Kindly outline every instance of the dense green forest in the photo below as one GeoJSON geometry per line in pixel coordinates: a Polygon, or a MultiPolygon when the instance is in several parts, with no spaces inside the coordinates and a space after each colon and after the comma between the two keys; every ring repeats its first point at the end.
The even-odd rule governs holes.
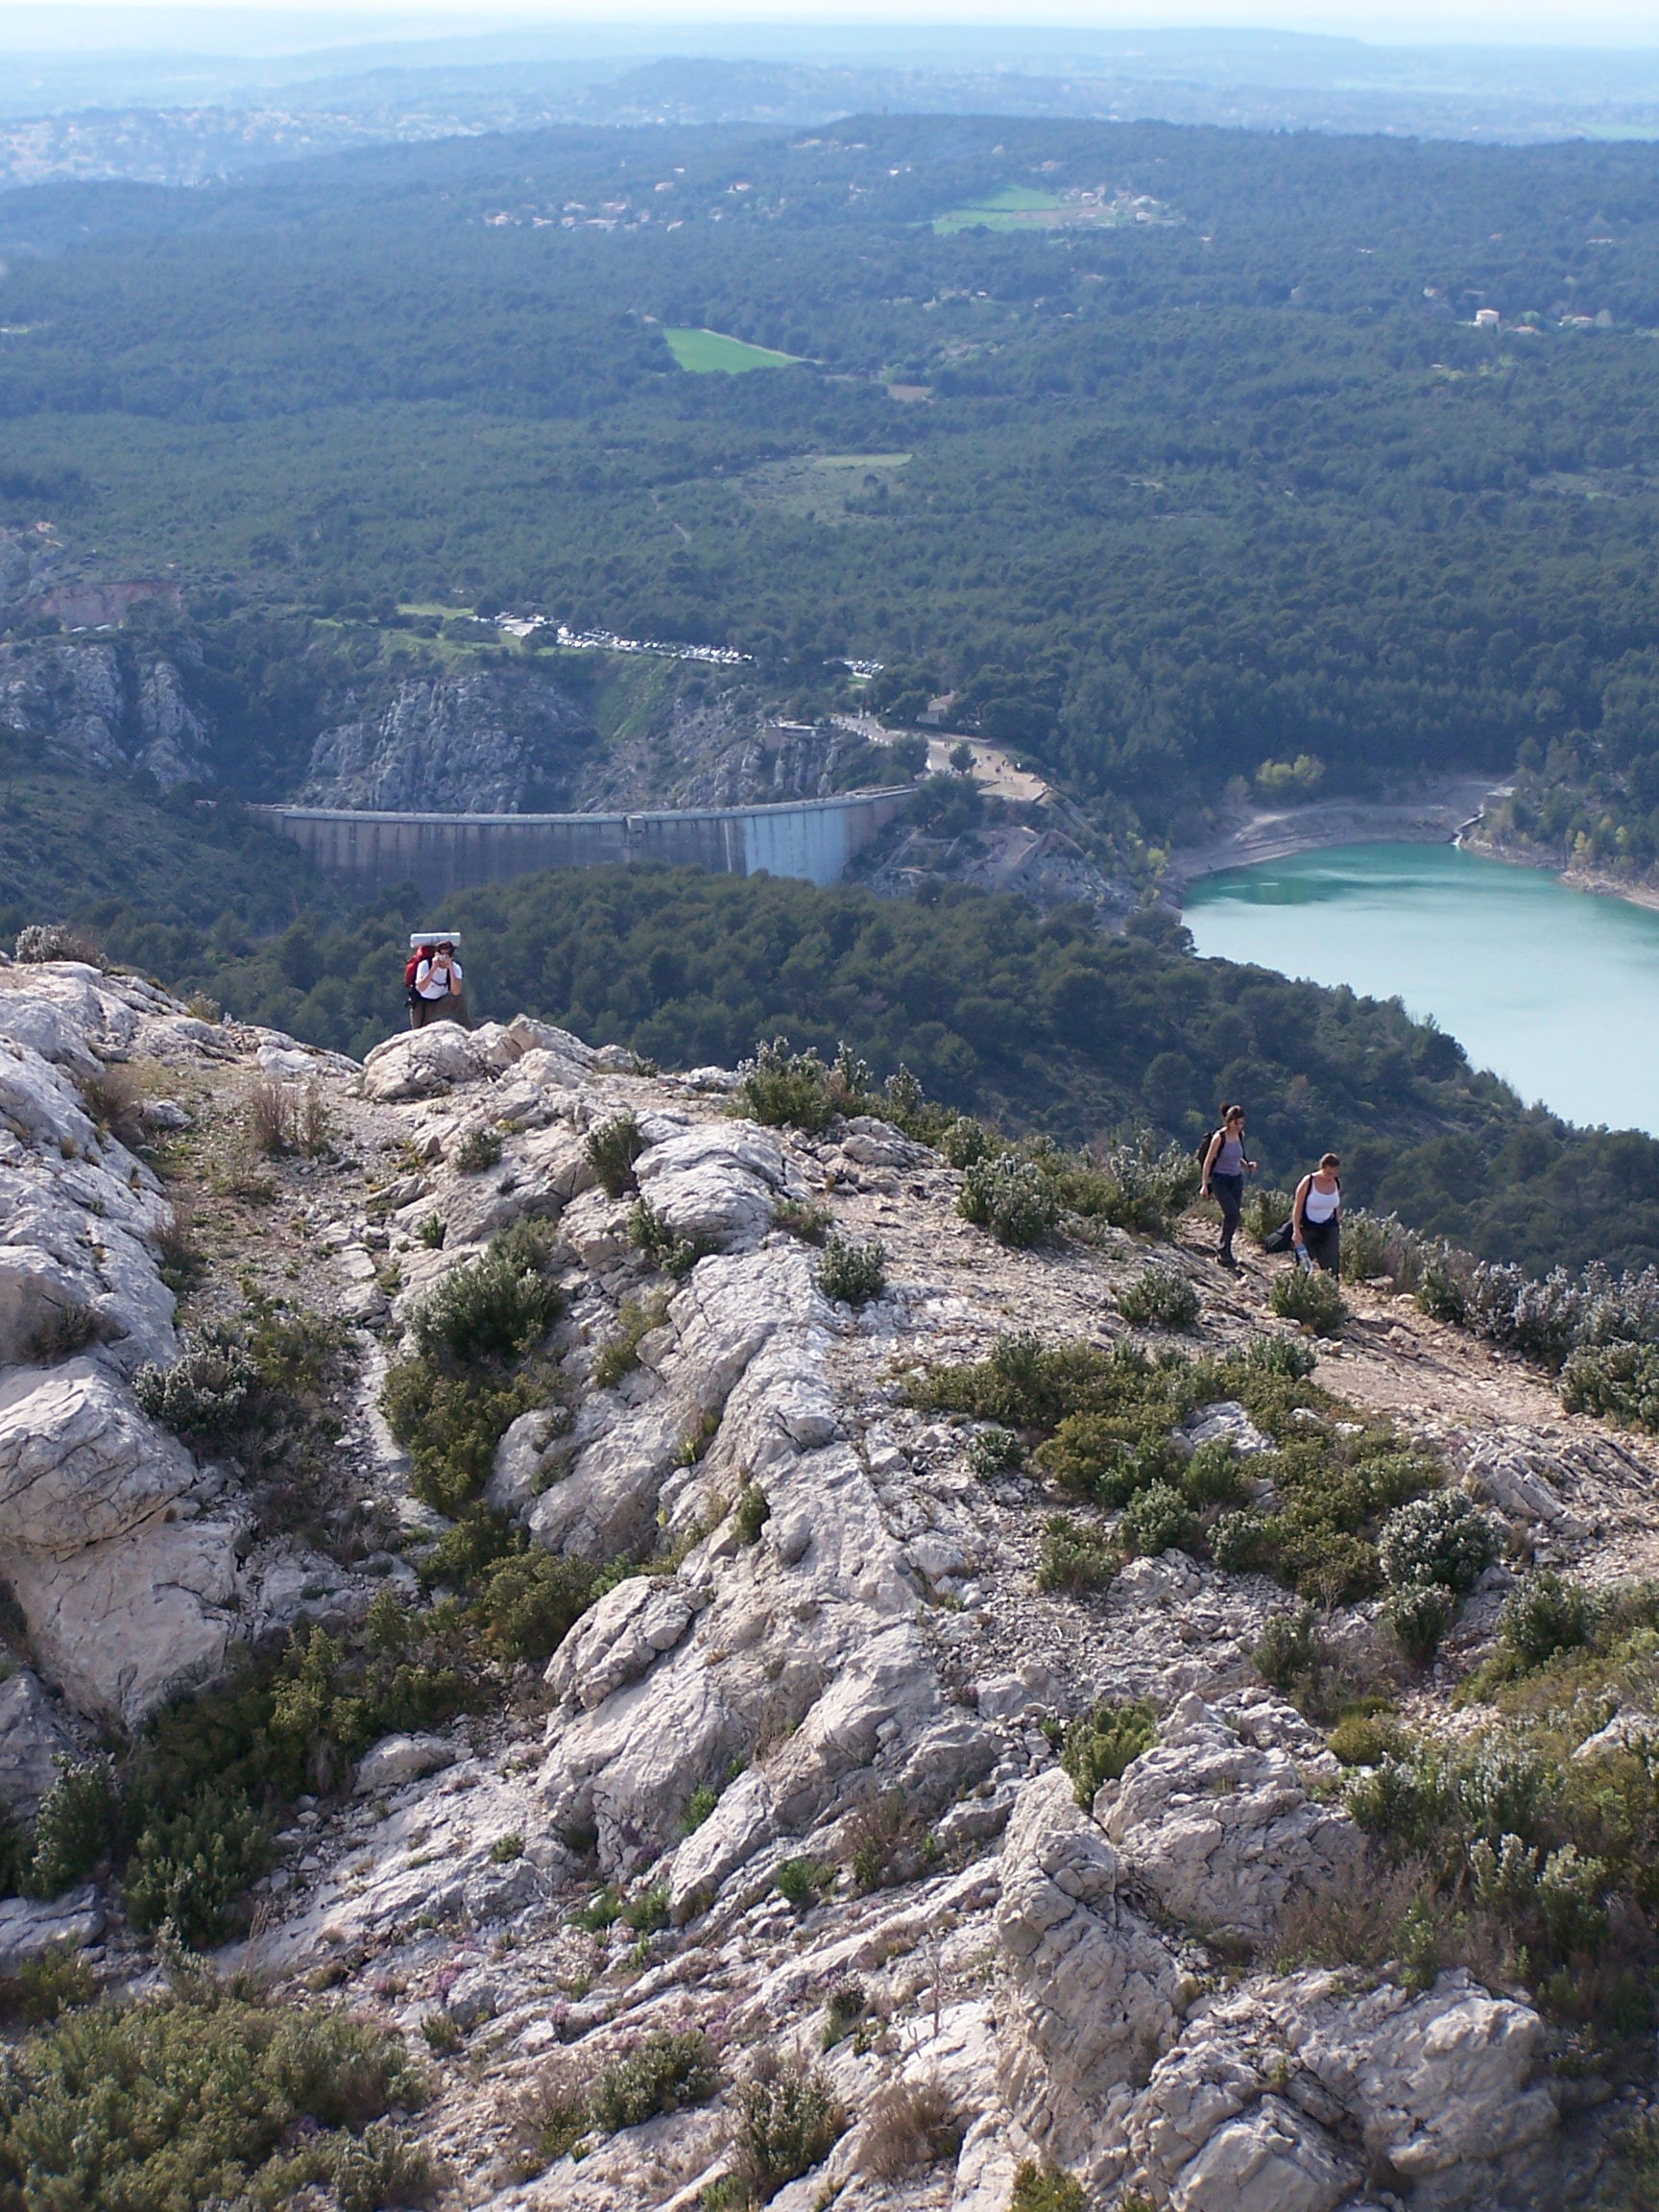
{"type": "Polygon", "coordinates": [[[1624,781],[1600,809],[1649,824],[1652,718],[1624,710],[1659,651],[1652,561],[1659,455],[1659,148],[1633,144],[1497,149],[1135,125],[882,116],[817,133],[565,132],[377,151],[216,189],[53,188],[9,196],[0,214],[0,492],[14,521],[47,515],[108,573],[177,565],[208,626],[310,609],[372,628],[397,603],[519,604],[628,632],[740,643],[783,693],[826,695],[832,656],[885,659],[898,687],[953,683],[961,719],[1026,748],[1101,812],[1161,840],[1189,831],[1230,779],[1306,755],[1347,788],[1426,766],[1527,767],[1541,792],[1580,787],[1606,745],[1624,781]],[[739,376],[689,374],[676,365],[663,326],[709,327],[805,357],[799,366],[739,376]],[[1024,229],[932,227],[1017,183],[1085,219],[1024,229]],[[824,454],[879,456],[830,512],[804,507],[790,465],[824,454]]]}
{"type": "MultiPolygon", "coordinates": [[[[1659,1142],[1637,1133],[1580,1132],[1520,1101],[1495,1076],[1471,1070],[1455,1040],[1388,1004],[1184,952],[1170,917],[1148,913],[1122,939],[1103,939],[1081,909],[1041,918],[1020,900],[944,888],[933,902],[884,902],[863,890],[671,870],[566,870],[461,894],[445,906],[464,934],[473,1014],[506,1019],[524,1009],[599,1043],[622,1043],[668,1067],[735,1063],[775,1033],[830,1054],[845,1039],[883,1074],[905,1063],[937,1099],[1078,1143],[1140,1126],[1195,1143],[1224,1095],[1245,1099],[1263,1183],[1287,1182],[1331,1144],[1342,1150],[1349,1201],[1397,1211],[1415,1226],[1539,1268],[1599,1258],[1634,1265],[1659,1260],[1659,1142]]],[[[422,914],[414,898],[390,900],[345,921],[301,916],[273,941],[236,943],[232,927],[170,940],[174,984],[212,991],[238,1014],[361,1053],[402,1022],[400,980],[408,929],[422,914]]]]}

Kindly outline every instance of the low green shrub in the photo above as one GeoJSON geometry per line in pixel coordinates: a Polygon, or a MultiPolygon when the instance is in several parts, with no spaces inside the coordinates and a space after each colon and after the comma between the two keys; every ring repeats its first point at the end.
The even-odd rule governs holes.
{"type": "Polygon", "coordinates": [[[815,2069],[786,2060],[757,2074],[738,2087],[735,2100],[735,2165],[740,2177],[761,2203],[768,2202],[782,2187],[820,2165],[847,2128],[848,2117],[829,2078],[815,2069]]]}
{"type": "Polygon", "coordinates": [[[1347,1320],[1347,1310],[1334,1277],[1321,1270],[1307,1272],[1298,1265],[1275,1275],[1269,1292],[1269,1305],[1275,1315],[1306,1325],[1317,1335],[1330,1337],[1338,1334],[1347,1320]]]}
{"type": "Polygon", "coordinates": [[[776,1201],[773,1207],[773,1225],[812,1245],[822,1245],[832,1225],[833,1215],[829,1209],[818,1203],[783,1198],[776,1201]]]}
{"type": "Polygon", "coordinates": [[[589,1131],[585,1143],[585,1155],[602,1189],[614,1199],[636,1189],[635,1164],[645,1145],[636,1115],[629,1109],[594,1126],[589,1131]]]}
{"type": "Polygon", "coordinates": [[[1543,1570],[1529,1576],[1505,1601],[1499,1623],[1499,1642],[1514,1665],[1523,1670],[1538,1670],[1562,1652],[1581,1648],[1590,1643],[1601,1610],[1593,1592],[1566,1581],[1552,1570],[1543,1570]]]}
{"type": "Polygon", "coordinates": [[[588,2100],[588,2119],[594,2131],[610,2135],[639,2126],[661,2115],[708,2104],[719,2087],[719,2073],[706,2037],[695,2030],[683,2032],[660,2031],[645,2036],[636,2049],[606,2066],[595,2080],[588,2100]]]}
{"type": "Polygon", "coordinates": [[[209,1786],[197,1792],[179,1813],[154,1815],[140,1832],[123,1886],[130,1921],[142,1934],[170,1924],[180,1941],[193,1951],[204,1951],[227,1939],[234,1927],[229,1908],[272,1863],[271,1827],[243,1794],[209,1786]]]}
{"type": "Polygon", "coordinates": [[[1143,1269],[1140,1275],[1116,1297],[1118,1313],[1134,1326],[1152,1326],[1175,1330],[1190,1330],[1199,1318],[1200,1303],[1197,1291],[1187,1277],[1166,1264],[1154,1264],[1143,1269]]]}
{"type": "Polygon", "coordinates": [[[1492,1522],[1464,1491],[1439,1490],[1408,1501],[1388,1514],[1378,1540],[1379,1560],[1385,1579],[1396,1588],[1436,1586],[1458,1595],[1470,1589],[1496,1556],[1498,1538],[1492,1522]]]}
{"type": "Polygon", "coordinates": [[[1123,1552],[1102,1531],[1062,1514],[1046,1519],[1040,1549],[1037,1588],[1077,1596],[1108,1589],[1123,1564],[1123,1552]]]}
{"type": "Polygon", "coordinates": [[[949,1123],[939,1134],[936,1147],[950,1167],[962,1171],[975,1166],[1001,1147],[1000,1141],[980,1122],[968,1117],[959,1117],[949,1123]]]}
{"type": "Polygon", "coordinates": [[[1272,1187],[1254,1187],[1245,1191],[1239,1218],[1247,1233],[1260,1244],[1292,1217],[1293,1194],[1272,1187]]]}
{"type": "Polygon", "coordinates": [[[1391,1590],[1383,1600],[1382,1619],[1402,1655],[1414,1664],[1427,1666],[1433,1658],[1457,1611],[1458,1598],[1450,1588],[1434,1583],[1412,1583],[1391,1590]]]}
{"type": "Polygon", "coordinates": [[[56,1777],[40,1800],[35,1823],[32,1855],[23,1870],[21,1886],[27,1895],[50,1900],[87,1879],[118,1848],[120,1808],[113,1762],[103,1756],[78,1762],[63,1754],[55,1758],[56,1777]]]}
{"type": "Polygon", "coordinates": [[[1229,1441],[1221,1436],[1195,1448],[1181,1470],[1177,1482],[1182,1495],[1193,1508],[1200,1510],[1213,1505],[1237,1504],[1245,1494],[1241,1464],[1229,1441]]]}
{"type": "Polygon", "coordinates": [[[233,2201],[276,2209],[314,2184],[329,2187],[347,2212],[371,2212],[425,2196],[427,2173],[415,2149],[390,2128],[370,2131],[392,2107],[416,2108],[425,2093],[398,2037],[340,2013],[252,2003],[224,1994],[200,1977],[192,1994],[80,2011],[12,2047],[0,2108],[0,2194],[20,2208],[96,2206],[103,2212],[198,2212],[233,2201]]]}
{"type": "Polygon", "coordinates": [[[1329,1747],[1342,1766],[1351,1767],[1379,1766],[1384,1759],[1399,1757],[1404,1742],[1398,1723],[1385,1713],[1351,1713],[1340,1719],[1330,1733],[1329,1747]]]}
{"type": "Polygon", "coordinates": [[[1649,2109],[1623,2127],[1614,2140],[1612,2159],[1601,2175],[1599,2188],[1592,2201],[1593,2212],[1650,2212],[1659,2201],[1659,2114],[1649,2109]]]}
{"type": "Polygon", "coordinates": [[[25,2022],[36,2027],[48,2025],[67,2013],[93,2004],[98,1994],[93,1971],[73,1942],[55,1943],[34,1958],[23,1961],[5,1995],[15,1996],[16,2008],[25,2022]]]}
{"type": "Polygon", "coordinates": [[[909,1803],[902,1790],[894,1790],[857,1808],[845,1824],[842,1840],[855,1889],[865,1893],[916,1879],[935,1858],[938,1848],[923,1815],[909,1803]]]}
{"type": "Polygon", "coordinates": [[[556,1555],[534,1544],[514,1551],[482,1571],[469,1592],[469,1610],[487,1650],[501,1661],[544,1665],[592,1601],[600,1570],[591,1561],[556,1555]]]}
{"type": "Polygon", "coordinates": [[[388,1371],[381,1389],[380,1405],[393,1434],[409,1454],[414,1493],[436,1510],[453,1518],[481,1495],[491,1473],[498,1441],[515,1419],[545,1401],[549,1385],[541,1379],[522,1374],[503,1379],[489,1371],[456,1375],[421,1358],[395,1363],[388,1371]]]}
{"type": "Polygon", "coordinates": [[[260,1378],[253,1359],[243,1346],[233,1341],[221,1342],[189,1337],[178,1362],[166,1369],[146,1363],[133,1374],[132,1391],[143,1412],[174,1432],[206,1439],[225,1435],[240,1422],[260,1378]]]}
{"type": "Polygon", "coordinates": [[[1157,1732],[1157,1715],[1152,1705],[1145,1701],[1120,1702],[1106,1700],[1068,1725],[1060,1747],[1060,1766],[1070,1778],[1077,1803],[1087,1811],[1105,1783],[1118,1779],[1130,1764],[1154,1743],[1157,1732]]]}
{"type": "Polygon", "coordinates": [[[827,1298],[855,1306],[879,1298],[885,1289],[885,1250],[878,1241],[858,1243],[831,1235],[815,1270],[816,1285],[827,1298]]]}
{"type": "Polygon", "coordinates": [[[1449,1254],[1426,1261],[1414,1295],[1418,1308],[1430,1318],[1460,1326],[1467,1322],[1468,1305],[1465,1272],[1449,1254]]]}
{"type": "MultiPolygon", "coordinates": [[[[1382,1424],[1335,1420],[1345,1409],[1311,1384],[1312,1347],[1294,1338],[1261,1338],[1228,1358],[1193,1359],[1170,1347],[1154,1358],[1130,1338],[1106,1349],[1078,1341],[1047,1345],[1032,1334],[1000,1337],[986,1359],[968,1365],[935,1365],[908,1381],[905,1396],[920,1410],[956,1413],[1044,1433],[1032,1457],[1055,1484],[1108,1510],[1120,1507],[1156,1481],[1180,1487],[1187,1468],[1172,1437],[1193,1410],[1235,1400],[1275,1443],[1249,1470],[1277,1493],[1278,1510],[1223,1514],[1209,1532],[1212,1555],[1225,1570],[1268,1572],[1305,1596],[1327,1603],[1369,1593],[1380,1581],[1374,1536],[1384,1513],[1440,1481],[1439,1467],[1382,1424]]],[[[1226,1480],[1207,1460],[1193,1481],[1226,1480]]],[[[1209,1499],[1187,1500],[1209,1511],[1209,1499]]]]}
{"type": "Polygon", "coordinates": [[[1087,2212],[1088,2199],[1082,2183],[1071,2175],[1053,2165],[1023,2160],[1017,2169],[1007,2212],[1087,2212]]]}
{"type": "Polygon", "coordinates": [[[624,1299],[618,1311],[616,1329],[594,1355],[589,1373],[589,1384],[594,1390],[612,1389],[638,1364],[639,1346],[647,1335],[663,1322],[667,1308],[666,1296],[660,1293],[641,1300],[624,1299]]]}
{"type": "Polygon", "coordinates": [[[987,1228],[998,1242],[1014,1248],[1028,1248],[1050,1238],[1059,1228],[1061,1206],[1051,1182],[1033,1162],[1002,1153],[980,1160],[967,1169],[956,1211],[964,1220],[987,1228]]]}
{"type": "Polygon", "coordinates": [[[808,1134],[820,1133],[836,1114],[859,1112],[868,1102],[871,1071],[843,1048],[833,1067],[827,1067],[816,1051],[793,1052],[784,1037],[757,1046],[753,1059],[742,1066],[740,1092],[746,1110],[755,1120],[770,1126],[794,1126],[808,1134]]]}
{"type": "Polygon", "coordinates": [[[1224,1513],[1210,1530],[1210,1550],[1214,1564],[1224,1572],[1235,1574],[1272,1572],[1278,1563],[1279,1515],[1249,1509],[1224,1513]]]}
{"type": "Polygon", "coordinates": [[[703,1235],[684,1237],[672,1230],[647,1199],[640,1197],[630,1211],[627,1226],[628,1241],[655,1267],[677,1281],[685,1279],[700,1260],[719,1250],[718,1239],[703,1235]]]}
{"type": "Polygon", "coordinates": [[[774,1887],[798,1913],[819,1902],[825,1881],[834,1870],[822,1867],[817,1862],[802,1857],[792,1857],[782,1861],[774,1871],[774,1887]]]}
{"type": "Polygon", "coordinates": [[[1123,1510],[1118,1531],[1125,1544],[1138,1554],[1157,1556],[1171,1549],[1190,1549],[1198,1534],[1199,1520],[1178,1487],[1166,1481],[1155,1481],[1137,1491],[1123,1510]]]}
{"type": "Polygon", "coordinates": [[[552,1238],[545,1224],[522,1218],[495,1238],[483,1255],[456,1265],[415,1310],[409,1322],[421,1351],[429,1358],[441,1354],[462,1364],[491,1359],[513,1360],[524,1355],[543,1336],[562,1309],[561,1292],[545,1272],[552,1238]]]}
{"type": "Polygon", "coordinates": [[[993,1425],[976,1431],[971,1437],[966,1448],[966,1457],[970,1470],[981,1480],[990,1480],[1019,1468],[1024,1459],[1024,1448],[1019,1436],[1008,1429],[993,1425]]]}
{"type": "Polygon", "coordinates": [[[681,1821],[682,1833],[688,1835],[696,1832],[713,1813],[719,1801],[719,1792],[709,1784],[698,1785],[692,1791],[681,1821]]]}
{"type": "Polygon", "coordinates": [[[1173,1144],[1159,1145],[1152,1137],[1144,1134],[1108,1145],[1098,1165],[1111,1190],[1103,1214],[1113,1225],[1148,1235],[1163,1235],[1197,1193],[1201,1176],[1200,1165],[1188,1148],[1173,1144]]]}
{"type": "Polygon", "coordinates": [[[1659,1433],[1659,1344],[1617,1342],[1575,1351],[1567,1358],[1560,1372],[1560,1395],[1565,1410],[1594,1414],[1624,1427],[1659,1433]]]}
{"type": "Polygon", "coordinates": [[[745,1483],[740,1491],[733,1511],[734,1525],[739,1543],[748,1549],[757,1542],[771,1512],[769,1502],[758,1484],[750,1481],[745,1483]]]}
{"type": "Polygon", "coordinates": [[[104,970],[108,969],[106,957],[96,939],[86,930],[67,923],[27,925],[18,930],[14,940],[14,958],[20,963],[39,963],[64,961],[84,963],[104,970]]]}
{"type": "Polygon", "coordinates": [[[1313,1672],[1316,1663],[1314,1611],[1310,1604],[1294,1610],[1275,1613],[1264,1623],[1262,1633],[1251,1654],[1252,1664],[1264,1682],[1286,1695],[1313,1672]]]}
{"type": "Polygon", "coordinates": [[[468,1131],[457,1147],[453,1162],[460,1172],[469,1174],[482,1172],[499,1165],[502,1155],[502,1138],[499,1132],[492,1128],[478,1127],[468,1131]]]}
{"type": "Polygon", "coordinates": [[[1105,1414],[1078,1414],[1068,1417],[1033,1455],[1037,1466],[1059,1489],[1110,1509],[1125,1505],[1137,1491],[1172,1471],[1176,1456],[1170,1440],[1161,1433],[1146,1438],[1134,1419],[1105,1414]]]}

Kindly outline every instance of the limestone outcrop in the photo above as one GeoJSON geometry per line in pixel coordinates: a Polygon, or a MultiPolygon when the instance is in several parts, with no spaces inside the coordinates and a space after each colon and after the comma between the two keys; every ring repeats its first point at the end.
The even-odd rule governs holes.
{"type": "MultiPolygon", "coordinates": [[[[359,1068],[270,1032],[199,1021],[150,984],[60,963],[0,967],[0,1619],[16,1665],[0,1685],[0,1800],[31,1819],[58,1770],[225,1665],[232,1647],[395,1654],[418,1688],[280,1813],[276,1865],[259,1876],[252,1962],[276,1984],[330,1992],[432,2044],[438,2086],[428,2127],[471,2201],[503,2212],[685,2212],[741,2179],[738,2107],[780,2071],[842,2118],[770,2201],[893,2212],[1006,2212],[1022,2163],[1076,2176],[1090,2202],[1176,2212],[1546,2212],[1585,2201],[1616,2130],[1614,2094],[1517,1983],[1391,1957],[1387,1929],[1347,1966],[1316,1965],[1397,1873],[1366,1839],[1314,1699],[1267,1688],[1252,1655],[1291,1594],[1196,1547],[1112,1562],[1078,1589],[1049,1570],[1056,1527],[1128,1547],[1122,1522],[983,1444],[988,1426],[914,1385],[928,1361],[974,1361],[1013,1331],[1106,1346],[1127,1334],[1114,1304],[1145,1248],[1110,1229],[1032,1254],[1006,1251],[956,1212],[961,1180],[937,1153],[871,1115],[808,1132],[757,1125],[729,1070],[664,1076],[534,1020],[389,1037],[359,1068]],[[535,1342],[478,1370],[508,1401],[447,1515],[388,1431],[378,1392],[389,1364],[422,1356],[416,1322],[432,1295],[526,1219],[559,1310],[535,1342]],[[348,1379],[303,1447],[180,1417],[176,1434],[142,1410],[132,1382],[234,1315],[327,1323],[348,1379]],[[523,2172],[524,2121],[670,2036],[700,2034],[718,2063],[711,2100],[666,2107],[523,2172]],[[110,1132],[109,1069],[127,1067],[156,1128],[232,1190],[213,1219],[243,1271],[175,1293],[161,1278],[176,1188],[110,1132]],[[474,1559],[518,1595],[467,1699],[421,1706],[453,1644],[414,1658],[397,1644],[399,1608],[458,1637],[474,1559]],[[313,1097],[327,1143],[239,1166],[230,1154],[255,1076],[313,1097]],[[816,1234],[883,1244],[885,1284],[860,1305],[830,1296],[816,1234]],[[1103,1709],[1134,1722],[1104,1768],[1060,1752],[1103,1709]],[[600,1183],[593,1135],[628,1118],[632,1163],[600,1183]],[[570,1607],[541,1644],[512,1644],[543,1587],[570,1607]]],[[[1647,1448],[1513,1396],[1500,1423],[1446,1349],[1437,1404],[1403,1404],[1384,1332],[1359,1326],[1319,1369],[1373,1419],[1411,1417],[1413,1440],[1542,1545],[1587,1547],[1609,1578],[1655,1479],[1647,1448]]],[[[1240,1491],[1259,1503],[1276,1448],[1238,1365],[1167,1436],[1169,1468],[1233,1454],[1240,1491]]],[[[63,1942],[102,1946],[135,1979],[149,1960],[99,1889],[0,1907],[0,1966],[63,1942]]],[[[1382,1670],[1432,1719],[1448,1685],[1385,1659],[1375,1599],[1333,1606],[1323,1664],[1382,1670]]],[[[1194,1271],[1206,1356],[1285,1331],[1194,1271]]],[[[1633,1704],[1585,1729],[1578,1772],[1641,1756],[1647,1717],[1633,1704]]],[[[1494,1631],[1498,1567],[1458,1630],[1471,1649],[1494,1631]]]]}
{"type": "Polygon", "coordinates": [[[590,722],[565,691],[541,672],[472,670],[404,678],[391,687],[389,696],[347,696],[328,705],[329,722],[312,744],[306,780],[298,796],[301,803],[340,807],[467,813],[558,811],[569,805],[572,775],[595,738],[590,722]]]}

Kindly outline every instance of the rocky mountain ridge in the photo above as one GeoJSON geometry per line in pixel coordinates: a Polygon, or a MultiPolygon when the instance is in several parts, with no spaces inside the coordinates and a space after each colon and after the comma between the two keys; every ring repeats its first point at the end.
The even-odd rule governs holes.
{"type": "MultiPolygon", "coordinates": [[[[1455,1745],[1480,1718],[1449,1702],[1530,1575],[1559,1566],[1591,1592],[1652,1570],[1654,1449],[1559,1409],[1543,1380],[1376,1290],[1317,1354],[1333,1401],[1208,1396],[1210,1372],[1251,1389],[1250,1347],[1306,1341],[1266,1310],[1262,1269],[1224,1279],[1194,1249],[1084,1221],[1032,1250],[1007,1249],[958,1211],[965,1172],[878,1114],[763,1126],[733,1071],[660,1074],[532,1021],[392,1038],[361,1066],[181,1007],[153,984],[62,961],[1,967],[0,1565],[13,1597],[15,1671],[0,1689],[0,1792],[31,1817],[60,1758],[153,1723],[169,1693],[217,1676],[235,1644],[273,1650],[297,1630],[349,1646],[385,1598],[427,1603],[427,1558],[479,1509],[434,1510],[420,1442],[445,1369],[430,1315],[501,1251],[558,1293],[478,1501],[593,1591],[544,1664],[508,1669],[470,1713],[386,1735],[286,1811],[251,1932],[220,1964],[252,1963],[283,2003],[330,2005],[432,2046],[435,2093],[421,2120],[441,2202],[571,2212],[745,2203],[994,2212],[1084,2205],[1198,2212],[1540,2212],[1589,2201],[1649,2084],[1505,1966],[1340,1950],[1343,1911],[1390,1879],[1350,1786],[1388,1758],[1339,1764],[1326,1731],[1263,1677],[1263,1651],[1296,1601],[1269,1574],[1223,1565],[1190,1512],[1175,1543],[1131,1540],[1131,1518],[944,1401],[1001,1344],[1086,1347],[1155,1381],[1177,1339],[1117,1310],[1150,1272],[1196,1294],[1197,1398],[1158,1449],[1163,1468],[1221,1467],[1245,1514],[1270,1511],[1302,1432],[1333,1450],[1388,1421],[1393,1469],[1469,1500],[1494,1540],[1431,1671],[1402,1661],[1375,1595],[1332,1592],[1319,1627],[1327,1658],[1433,1740],[1455,1745]],[[279,1525],[233,1427],[211,1455],[156,1391],[226,1326],[286,1302],[348,1333],[319,1513],[279,1525]],[[838,1297],[819,1237],[883,1249],[877,1294],[838,1297]],[[404,1451],[382,1412],[408,1363],[430,1370],[404,1451]],[[200,1260],[180,1315],[170,1286],[186,1202],[200,1260]],[[675,2051],[681,2073],[631,2104],[614,2084],[675,2051]],[[251,1167],[246,1128],[276,1115],[279,1141],[251,1167]],[[1060,1541],[1095,1559],[1094,1572],[1056,1572],[1060,1541]],[[1090,1728],[1132,1731],[1091,1766],[1090,1728]]],[[[0,1905],[0,1966],[70,1944],[115,1996],[153,1988],[152,1951],[104,1877],[54,1900],[0,1905]]]]}

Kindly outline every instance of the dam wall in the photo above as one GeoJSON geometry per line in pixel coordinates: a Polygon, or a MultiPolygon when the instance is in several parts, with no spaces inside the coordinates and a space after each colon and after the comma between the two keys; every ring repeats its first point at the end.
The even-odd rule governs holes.
{"type": "Polygon", "coordinates": [[[517,815],[401,813],[276,805],[250,808],[274,830],[297,842],[320,867],[360,894],[411,882],[429,900],[470,886],[557,868],[654,862],[744,876],[762,872],[829,886],[840,879],[854,856],[900,814],[915,786],[906,784],[829,799],[753,806],[617,814],[517,815]]]}

